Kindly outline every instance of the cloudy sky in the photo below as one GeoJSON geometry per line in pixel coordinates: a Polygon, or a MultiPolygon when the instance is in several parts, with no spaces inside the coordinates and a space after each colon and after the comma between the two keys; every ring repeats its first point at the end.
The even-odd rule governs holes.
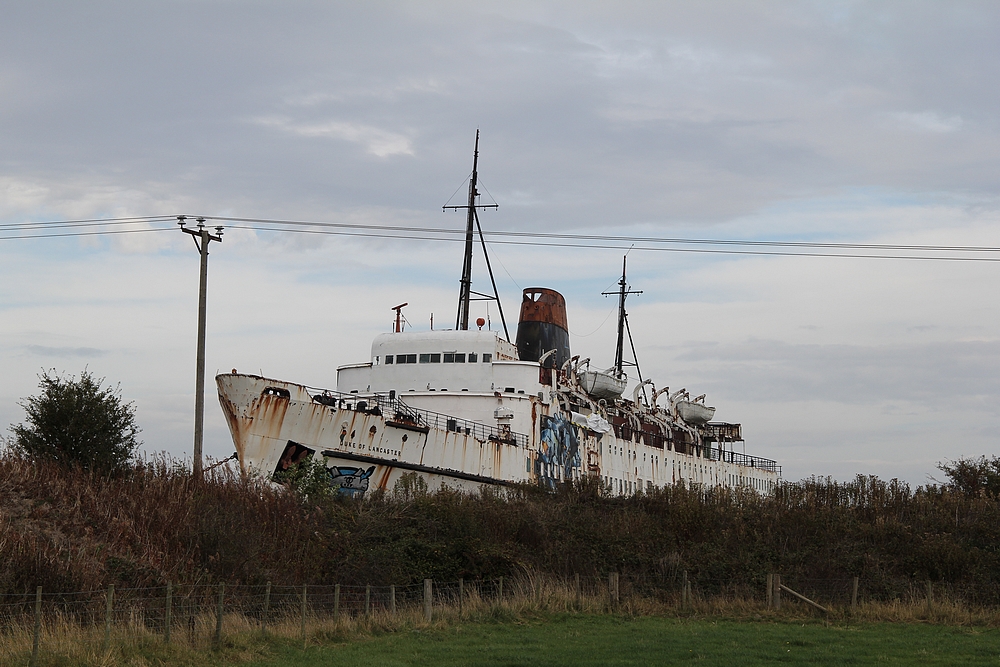
{"type": "MultiPolygon", "coordinates": [[[[0,27],[0,224],[102,217],[183,214],[462,228],[462,214],[440,210],[469,174],[475,129],[482,130],[480,171],[483,184],[500,208],[481,215],[485,229],[725,239],[1000,247],[1000,6],[989,2],[348,3],[250,2],[6,2],[0,27]]],[[[630,300],[630,319],[642,369],[658,384],[708,394],[719,419],[743,423],[748,451],[779,460],[789,480],[821,474],[847,480],[859,472],[925,483],[944,459],[1000,452],[1000,315],[996,297],[1000,263],[757,256],[635,250],[629,255],[630,281],[644,293],[630,300]]],[[[22,420],[18,400],[35,392],[41,369],[105,376],[136,404],[146,450],[189,454],[192,430],[198,256],[189,238],[175,230],[116,236],[28,239],[0,231],[0,425],[22,420]]],[[[461,262],[460,245],[444,242],[282,234],[233,228],[211,249],[208,373],[233,368],[332,388],[339,364],[367,360],[372,335],[387,330],[397,302],[416,330],[454,319],[461,262]]],[[[599,294],[616,280],[624,250],[492,244],[492,256],[509,317],[515,318],[520,288],[543,284],[567,295],[573,351],[610,365],[614,352],[614,303],[599,294]]],[[[233,447],[210,384],[205,452],[223,458],[233,447]]],[[[475,289],[489,288],[478,257],[475,289]]]]}

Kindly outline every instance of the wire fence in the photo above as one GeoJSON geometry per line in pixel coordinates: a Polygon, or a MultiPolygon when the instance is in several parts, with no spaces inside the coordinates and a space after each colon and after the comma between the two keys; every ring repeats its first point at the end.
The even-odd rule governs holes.
{"type": "Polygon", "coordinates": [[[665,576],[622,575],[555,577],[529,574],[512,579],[503,578],[411,583],[396,585],[209,585],[171,585],[143,588],[116,588],[71,592],[47,592],[40,588],[33,592],[0,594],[0,636],[19,630],[34,632],[32,664],[36,664],[41,636],[49,629],[72,627],[104,633],[105,649],[115,630],[126,628],[161,635],[165,641],[209,642],[218,647],[227,622],[267,630],[269,626],[300,620],[304,635],[307,621],[419,613],[427,622],[444,611],[462,613],[463,608],[510,603],[549,605],[553,600],[568,608],[605,611],[643,604],[674,606],[682,610],[700,604],[748,603],[772,609],[804,602],[825,612],[832,608],[853,609],[868,603],[894,601],[931,605],[938,599],[983,606],[975,589],[943,583],[914,582],[903,590],[889,591],[879,582],[852,578],[782,579],[775,573],[764,578],[726,579],[681,571],[665,576]]]}
{"type": "MultiPolygon", "coordinates": [[[[530,575],[512,579],[486,579],[424,582],[395,585],[307,585],[303,586],[255,585],[174,585],[140,588],[117,588],[72,592],[50,592],[39,589],[34,592],[0,594],[0,631],[32,622],[39,616],[43,623],[57,619],[84,627],[122,624],[139,625],[160,633],[181,628],[192,619],[211,614],[238,615],[264,625],[304,613],[312,617],[396,613],[419,608],[457,607],[467,600],[498,603],[508,599],[558,595],[591,599],[642,599],[678,605],[686,595],[696,599],[766,601],[769,587],[763,580],[737,580],[702,577],[685,572],[671,577],[633,575],[579,576],[559,579],[530,575]]],[[[887,590],[877,582],[848,577],[844,578],[784,579],[781,584],[810,599],[833,606],[893,601],[915,602],[930,597],[961,601],[969,605],[991,606],[992,600],[981,599],[978,588],[938,582],[916,582],[897,590],[887,590]]]]}

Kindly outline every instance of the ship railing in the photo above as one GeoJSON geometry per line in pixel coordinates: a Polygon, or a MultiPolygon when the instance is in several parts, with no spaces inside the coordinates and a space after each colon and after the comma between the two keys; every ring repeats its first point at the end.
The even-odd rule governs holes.
{"type": "Polygon", "coordinates": [[[386,419],[421,429],[435,429],[449,431],[470,436],[482,442],[489,441],[505,443],[527,448],[529,444],[529,436],[481,423],[408,405],[395,395],[379,393],[364,395],[307,387],[314,402],[330,406],[383,415],[386,419]]]}
{"type": "Polygon", "coordinates": [[[781,474],[781,466],[772,460],[729,450],[714,448],[709,448],[709,458],[713,460],[717,460],[743,466],[760,469],[770,472],[781,474]]]}

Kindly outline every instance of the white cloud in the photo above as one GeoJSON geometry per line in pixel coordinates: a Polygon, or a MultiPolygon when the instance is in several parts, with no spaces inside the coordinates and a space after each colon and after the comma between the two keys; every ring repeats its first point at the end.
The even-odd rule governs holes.
{"type": "Polygon", "coordinates": [[[943,116],[931,110],[917,113],[909,112],[901,112],[890,115],[897,123],[900,128],[913,131],[936,133],[951,133],[960,130],[964,121],[959,115],[943,116]]]}
{"type": "Polygon", "coordinates": [[[384,157],[396,155],[414,155],[412,140],[403,135],[367,125],[343,121],[297,122],[286,118],[273,116],[254,119],[257,124],[278,129],[302,137],[316,137],[337,139],[363,145],[368,152],[378,157],[384,157]]]}

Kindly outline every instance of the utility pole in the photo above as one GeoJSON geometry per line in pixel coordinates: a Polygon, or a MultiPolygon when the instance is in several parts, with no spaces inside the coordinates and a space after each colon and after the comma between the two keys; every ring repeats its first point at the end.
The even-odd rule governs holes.
{"type": "Polygon", "coordinates": [[[193,472],[196,480],[202,480],[203,464],[202,460],[204,427],[205,358],[206,316],[207,302],[208,249],[211,241],[222,242],[223,226],[215,227],[216,235],[212,235],[205,227],[205,219],[201,217],[197,218],[197,229],[185,228],[187,216],[177,216],[181,231],[191,235],[200,255],[200,274],[196,377],[195,418],[193,461],[193,472]]]}

